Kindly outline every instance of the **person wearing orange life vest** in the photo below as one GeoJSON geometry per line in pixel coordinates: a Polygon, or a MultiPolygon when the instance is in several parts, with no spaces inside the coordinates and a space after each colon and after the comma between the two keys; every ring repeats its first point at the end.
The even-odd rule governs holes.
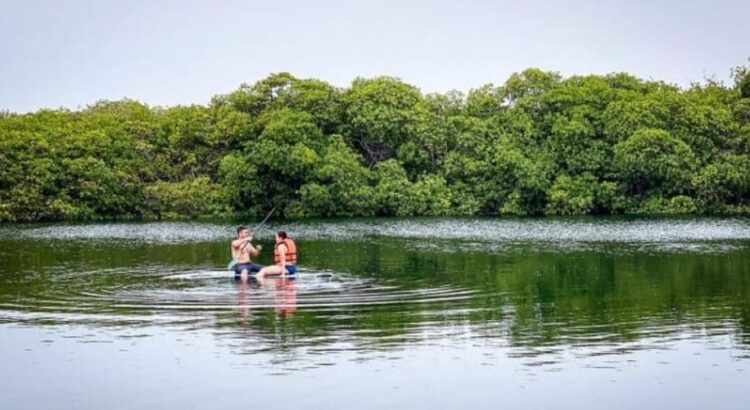
{"type": "Polygon", "coordinates": [[[288,237],[287,233],[283,231],[279,231],[276,235],[276,244],[274,248],[274,264],[264,267],[260,271],[255,277],[262,280],[264,276],[273,275],[293,275],[297,273],[297,249],[295,241],[288,237]]]}

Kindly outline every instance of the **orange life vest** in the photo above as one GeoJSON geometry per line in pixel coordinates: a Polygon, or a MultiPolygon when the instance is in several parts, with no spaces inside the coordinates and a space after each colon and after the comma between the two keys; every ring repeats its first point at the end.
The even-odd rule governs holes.
{"type": "Polygon", "coordinates": [[[287,249],[285,256],[285,264],[297,264],[297,250],[295,242],[291,239],[287,238],[276,244],[274,250],[274,263],[280,263],[281,258],[279,250],[279,246],[283,244],[287,249]]]}

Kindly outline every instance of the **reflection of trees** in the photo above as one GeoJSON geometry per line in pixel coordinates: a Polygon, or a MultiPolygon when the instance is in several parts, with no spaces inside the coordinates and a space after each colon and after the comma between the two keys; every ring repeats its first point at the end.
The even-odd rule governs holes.
{"type": "MultiPolygon", "coordinates": [[[[290,352],[302,347],[323,350],[342,344],[362,349],[397,348],[452,332],[494,338],[523,349],[544,346],[639,342],[658,332],[696,331],[710,327],[736,332],[736,342],[750,347],[750,254],[744,250],[716,254],[656,252],[624,245],[592,245],[587,249],[554,251],[550,246],[519,244],[495,249],[484,243],[438,241],[417,239],[370,238],[359,242],[305,241],[302,245],[304,266],[343,272],[402,290],[447,288],[472,290],[476,293],[464,300],[421,303],[408,299],[380,305],[336,305],[339,294],[332,292],[320,296],[334,306],[306,308],[303,290],[298,286],[266,288],[271,298],[258,302],[256,288],[237,289],[235,310],[216,310],[209,325],[244,352],[267,348],[290,352]]],[[[108,295],[113,290],[168,289],[179,293],[196,285],[188,279],[165,282],[161,276],[139,270],[144,266],[221,265],[226,261],[227,244],[149,245],[125,245],[93,246],[87,242],[4,241],[2,245],[5,252],[0,270],[0,302],[41,299],[49,292],[75,296],[83,289],[94,294],[108,295]],[[88,269],[94,271],[117,268],[116,273],[59,276],[58,269],[88,269]],[[33,274],[15,275],[33,269],[33,274]]],[[[119,313],[124,319],[144,312],[148,308],[121,307],[104,297],[86,300],[85,313],[119,313]]],[[[28,303],[24,309],[55,309],[28,303]]],[[[77,306],[65,305],[66,312],[76,313],[77,306]]]]}
{"type": "MultiPolygon", "coordinates": [[[[67,313],[111,313],[139,315],[144,310],[128,302],[124,305],[113,294],[125,291],[136,293],[140,290],[171,290],[178,291],[195,286],[194,281],[182,280],[164,281],[163,274],[202,265],[208,267],[215,265],[209,260],[219,258],[226,260],[227,246],[205,246],[201,244],[154,245],[115,240],[68,240],[53,237],[42,239],[0,239],[0,302],[21,300],[28,301],[22,308],[29,311],[54,312],[58,309],[67,313]],[[101,297],[89,297],[96,294],[101,297]]],[[[54,316],[47,319],[48,324],[55,324],[54,316]]],[[[164,300],[151,300],[156,303],[170,303],[164,300]]],[[[123,316],[123,322],[127,322],[130,318],[123,316]]]]}
{"type": "MultiPolygon", "coordinates": [[[[433,287],[448,284],[479,290],[479,294],[467,302],[469,308],[462,317],[447,317],[442,324],[449,325],[458,321],[479,324],[495,321],[510,325],[497,327],[498,337],[509,337],[512,344],[529,345],[590,343],[597,337],[605,342],[632,341],[648,336],[651,330],[668,331],[680,323],[698,328],[729,319],[738,321],[741,342],[746,343],[750,318],[750,255],[744,252],[719,254],[652,252],[624,245],[597,245],[593,250],[557,251],[531,249],[531,245],[518,245],[496,253],[477,251],[455,251],[455,244],[443,240],[424,245],[423,240],[379,239],[365,243],[337,242],[337,259],[312,261],[325,268],[348,271],[396,283],[402,287],[433,287]],[[379,255],[378,261],[372,262],[371,255],[379,255]]],[[[401,312],[377,308],[362,312],[358,325],[381,331],[388,327],[390,336],[397,332],[407,333],[420,323],[409,320],[419,316],[416,312],[439,308],[433,304],[401,306],[401,312]]],[[[308,255],[324,255],[329,243],[307,243],[308,255]]]]}

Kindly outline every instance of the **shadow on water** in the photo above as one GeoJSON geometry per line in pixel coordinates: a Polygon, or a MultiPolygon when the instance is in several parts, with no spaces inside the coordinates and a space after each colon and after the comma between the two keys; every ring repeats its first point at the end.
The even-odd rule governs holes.
{"type": "MultiPolygon", "coordinates": [[[[296,280],[270,280],[263,284],[236,282],[225,269],[232,230],[228,225],[183,223],[13,226],[0,229],[0,322],[33,325],[78,325],[132,329],[147,335],[156,328],[212,332],[237,355],[271,351],[290,360],[332,352],[373,352],[417,345],[484,345],[508,348],[511,356],[524,358],[529,366],[555,364],[565,354],[598,356],[667,348],[676,341],[725,336],[738,357],[750,357],[750,223],[742,219],[585,219],[545,220],[437,219],[314,221],[290,225],[287,230],[298,237],[304,268],[296,280]]],[[[272,247],[268,233],[260,238],[267,250],[272,247]]],[[[259,262],[268,264],[270,255],[263,254],[259,262]]]]}

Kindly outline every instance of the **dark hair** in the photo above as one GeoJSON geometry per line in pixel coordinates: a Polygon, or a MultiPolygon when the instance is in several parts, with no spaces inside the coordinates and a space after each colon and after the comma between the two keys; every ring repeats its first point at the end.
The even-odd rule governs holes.
{"type": "Polygon", "coordinates": [[[283,239],[287,239],[287,233],[284,231],[279,231],[278,230],[277,235],[283,239]]]}
{"type": "Polygon", "coordinates": [[[243,230],[249,229],[247,227],[243,226],[239,226],[237,229],[237,235],[239,235],[239,233],[243,230]]]}

